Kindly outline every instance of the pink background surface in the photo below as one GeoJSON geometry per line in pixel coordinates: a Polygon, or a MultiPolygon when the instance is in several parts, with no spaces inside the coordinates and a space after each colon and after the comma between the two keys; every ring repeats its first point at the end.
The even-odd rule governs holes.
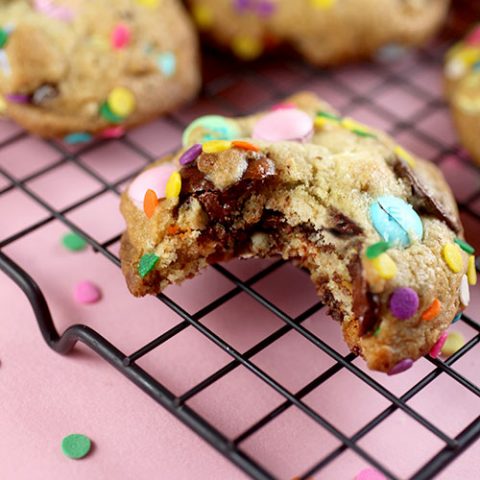
{"type": "MultiPolygon", "coordinates": [[[[4,274],[0,273],[1,332],[0,337],[0,478],[9,480],[38,479],[245,479],[245,475],[101,359],[81,345],[70,356],[62,357],[49,350],[42,340],[25,296],[4,274]],[[73,431],[93,438],[94,451],[82,461],[71,461],[59,451],[62,438],[73,431]]],[[[127,178],[146,163],[133,146],[154,158],[178,146],[181,134],[177,121],[186,122],[203,113],[245,112],[274,102],[273,96],[303,88],[314,90],[344,112],[374,126],[396,131],[396,137],[408,148],[439,163],[460,201],[468,203],[472,211],[480,214],[480,173],[455,146],[456,140],[446,110],[439,100],[440,70],[433,62],[421,62],[413,55],[389,67],[347,67],[325,77],[290,64],[283,68],[269,62],[256,73],[266,82],[274,82],[275,92],[243,71],[239,82],[226,79],[219,88],[212,77],[216,68],[207,69],[207,82],[217,94],[216,99],[203,98],[173,115],[132,131],[126,140],[109,141],[80,153],[78,162],[63,159],[64,149],[27,135],[8,121],[0,122],[0,143],[19,135],[0,149],[0,167],[55,209],[68,209],[67,218],[101,243],[113,238],[124,229],[116,194],[104,190],[98,178],[122,188],[127,178]],[[401,128],[414,117],[416,129],[401,128]],[[52,169],[30,180],[35,173],[48,166],[52,169]],[[390,75],[394,73],[405,79],[401,84],[390,75]],[[82,206],[75,205],[88,197],[92,198],[82,206]]],[[[93,327],[128,355],[182,320],[156,298],[134,299],[129,295],[117,266],[90,248],[80,253],[67,252],[59,241],[68,228],[55,219],[10,243],[7,239],[27,226],[48,219],[48,211],[19,190],[6,190],[11,182],[0,172],[0,240],[9,242],[2,250],[29,272],[45,292],[58,330],[80,322],[93,327]],[[102,289],[103,299],[95,305],[79,306],[72,299],[72,287],[81,280],[94,280],[102,289]]],[[[338,440],[292,406],[241,445],[244,450],[282,480],[303,473],[340,444],[338,440]]],[[[283,398],[242,366],[237,368],[186,403],[232,439],[283,402],[283,398]]],[[[229,362],[232,358],[190,326],[137,362],[175,394],[181,394],[229,362]]],[[[397,411],[359,441],[359,445],[401,478],[409,477],[444,446],[440,440],[403,412],[397,411]]],[[[391,403],[344,368],[302,400],[350,437],[391,403]]],[[[294,393],[334,364],[334,360],[292,330],[253,358],[252,362],[294,393]]],[[[202,318],[201,322],[242,353],[285,324],[245,294],[240,294],[202,318]]],[[[450,436],[455,436],[480,413],[479,399],[444,373],[409,401],[409,405],[450,436]]],[[[318,301],[306,274],[285,264],[252,287],[293,318],[318,301]]],[[[179,287],[170,287],[165,293],[192,314],[235,286],[212,267],[197,278],[179,287]]],[[[343,355],[348,355],[337,324],[321,310],[306,320],[302,325],[343,355]]],[[[407,373],[392,378],[369,372],[375,380],[399,397],[435,367],[423,358],[407,373]]],[[[315,476],[316,480],[350,480],[367,463],[348,450],[315,476]]],[[[438,476],[442,480],[478,478],[480,450],[479,441],[438,476]]],[[[480,352],[476,347],[452,367],[475,384],[480,384],[480,352]]],[[[245,281],[271,262],[253,260],[226,264],[226,268],[245,281]]],[[[468,240],[480,247],[478,219],[464,212],[468,240]]],[[[480,291],[475,287],[469,313],[475,320],[479,317],[480,291]]],[[[462,331],[468,341],[476,332],[461,321],[453,329],[462,331]]],[[[353,363],[367,373],[361,358],[353,363]]],[[[115,254],[119,251],[117,241],[108,248],[115,254]]]]}

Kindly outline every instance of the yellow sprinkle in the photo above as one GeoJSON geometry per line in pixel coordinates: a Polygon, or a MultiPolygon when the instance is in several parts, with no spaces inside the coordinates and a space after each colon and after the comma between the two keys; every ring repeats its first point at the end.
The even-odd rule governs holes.
{"type": "Polygon", "coordinates": [[[202,151],[205,153],[219,153],[227,150],[231,148],[233,146],[232,145],[231,141],[223,140],[211,140],[204,143],[203,143],[202,147],[202,151]]]}
{"type": "Polygon", "coordinates": [[[347,117],[342,120],[341,123],[342,126],[350,131],[355,130],[367,133],[371,133],[371,129],[367,126],[350,118],[347,117]]]}
{"type": "Polygon", "coordinates": [[[232,41],[231,47],[233,52],[242,59],[247,60],[252,60],[258,57],[262,53],[263,49],[263,43],[256,38],[245,36],[236,36],[232,41]]]}
{"type": "Polygon", "coordinates": [[[180,195],[182,184],[181,176],[179,172],[172,173],[167,182],[166,187],[165,193],[167,199],[172,198],[176,198],[180,195]]]}
{"type": "Polygon", "coordinates": [[[477,275],[475,263],[475,258],[472,254],[468,260],[468,269],[467,271],[468,283],[473,286],[476,285],[477,281],[477,275]]]}
{"type": "Polygon", "coordinates": [[[115,87],[108,96],[107,101],[109,107],[112,112],[116,115],[123,117],[130,115],[134,111],[136,103],[134,94],[128,89],[124,87],[115,87]]]}
{"type": "Polygon", "coordinates": [[[374,268],[381,278],[386,279],[384,280],[389,280],[395,277],[397,273],[397,267],[395,263],[387,253],[383,253],[371,261],[374,268]]]}
{"type": "Polygon", "coordinates": [[[476,47],[466,47],[457,52],[455,56],[456,59],[459,59],[469,66],[473,65],[475,63],[480,60],[480,48],[476,47]]]}
{"type": "Polygon", "coordinates": [[[311,5],[315,8],[327,10],[326,9],[332,8],[335,4],[337,0],[310,0],[311,5]]]}
{"type": "Polygon", "coordinates": [[[314,119],[314,123],[315,127],[322,129],[324,126],[329,125],[338,125],[340,121],[333,119],[320,116],[318,116],[314,119]]]}
{"type": "Polygon", "coordinates": [[[0,115],[3,115],[6,111],[6,103],[3,97],[4,96],[0,96],[0,115]]]}
{"type": "Polygon", "coordinates": [[[192,11],[193,17],[195,21],[199,28],[204,30],[209,28],[213,25],[214,19],[213,11],[205,5],[197,4],[192,7],[192,11]]]}
{"type": "Polygon", "coordinates": [[[455,273],[459,273],[463,268],[463,261],[461,251],[457,245],[453,243],[448,243],[443,246],[442,253],[444,259],[451,271],[455,273]]]}
{"type": "Polygon", "coordinates": [[[399,145],[397,145],[394,150],[395,154],[401,159],[405,161],[411,168],[415,168],[416,162],[413,156],[403,148],[399,145]]]}
{"type": "Polygon", "coordinates": [[[160,4],[161,0],[136,0],[138,4],[148,8],[157,8],[160,4]]]}
{"type": "Polygon", "coordinates": [[[441,351],[442,355],[446,357],[453,355],[455,353],[465,345],[465,340],[463,336],[459,331],[453,331],[448,334],[447,339],[441,351]]]}

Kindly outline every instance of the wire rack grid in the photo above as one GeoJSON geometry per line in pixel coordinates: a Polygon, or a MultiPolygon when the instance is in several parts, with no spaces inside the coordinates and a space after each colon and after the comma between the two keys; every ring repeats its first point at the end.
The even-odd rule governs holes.
{"type": "MultiPolygon", "coordinates": [[[[71,326],[59,335],[43,293],[32,277],[5,253],[5,249],[56,219],[84,237],[94,250],[119,267],[119,259],[112,246],[118,245],[120,233],[104,241],[98,239],[71,218],[70,213],[109,192],[119,195],[125,183],[141,170],[143,166],[114,181],[108,181],[80,158],[100,147],[107,141],[97,141],[79,148],[72,148],[56,141],[45,142],[60,155],[60,159],[20,178],[0,164],[0,198],[13,191],[21,191],[47,212],[47,216],[0,240],[0,267],[27,295],[45,340],[56,353],[67,354],[79,340],[93,350],[251,477],[264,480],[278,478],[260,459],[251,457],[242,447],[247,440],[275,421],[289,409],[297,409],[338,440],[338,445],[299,472],[298,479],[322,478],[321,471],[347,451],[353,452],[390,479],[401,478],[382,459],[361,446],[361,440],[397,411],[401,411],[440,440],[442,447],[409,478],[417,480],[432,479],[480,437],[480,416],[476,417],[455,436],[449,435],[411,405],[410,400],[441,376],[449,377],[478,398],[480,390],[474,382],[453,367],[468,354],[478,361],[478,349],[475,357],[474,349],[480,341],[480,324],[465,314],[460,320],[475,332],[464,347],[445,361],[425,357],[432,367],[427,374],[399,396],[356,364],[354,353],[343,354],[306,326],[306,321],[324,307],[318,302],[296,316],[290,315],[255,289],[255,285],[282,267],[283,261],[275,261],[244,281],[222,264],[211,267],[233,285],[229,290],[192,314],[165,293],[157,297],[182,319],[172,327],[133,352],[126,354],[89,326],[79,324],[71,326]],[[246,369],[280,395],[282,402],[232,439],[186,403],[239,367],[246,369]],[[144,356],[166,344],[182,332],[194,328],[231,357],[229,362],[180,395],[175,394],[138,364],[144,356]],[[303,399],[342,371],[347,371],[384,398],[388,406],[349,436],[303,399]],[[331,358],[332,365],[302,387],[293,391],[253,361],[253,357],[274,344],[287,334],[298,335],[331,358]],[[283,325],[246,350],[240,351],[202,322],[205,317],[242,293],[248,296],[281,321],[283,325]],[[99,189],[62,209],[56,208],[29,186],[30,182],[65,166],[72,165],[86,174],[99,185],[99,189]]],[[[281,68],[274,57],[249,69],[208,51],[204,67],[206,80],[203,93],[197,105],[208,104],[223,113],[234,116],[258,110],[280,101],[295,90],[316,89],[345,113],[354,115],[357,110],[381,124],[385,123],[390,134],[398,138],[412,134],[431,154],[429,158],[441,165],[453,156],[470,169],[468,157],[454,144],[446,144],[429,129],[421,128],[422,122],[432,118],[445,108],[439,93],[424,83],[418,68],[419,62],[430,71],[438,71],[443,48],[438,46],[393,64],[354,67],[356,82],[344,81],[352,74],[349,68],[335,72],[320,72],[293,59],[284,60],[281,68]],[[417,105],[415,113],[391,111],[388,98],[393,93],[410,97],[417,105]],[[375,100],[384,97],[384,102],[375,100]]],[[[155,160],[154,156],[129,134],[118,141],[147,164],[155,160]]],[[[480,197],[480,187],[458,200],[462,213],[480,221],[474,204],[480,197]]],[[[176,128],[184,129],[190,120],[189,115],[171,114],[164,120],[176,128]]],[[[26,132],[16,132],[1,141],[0,151],[26,138],[26,132]]]]}

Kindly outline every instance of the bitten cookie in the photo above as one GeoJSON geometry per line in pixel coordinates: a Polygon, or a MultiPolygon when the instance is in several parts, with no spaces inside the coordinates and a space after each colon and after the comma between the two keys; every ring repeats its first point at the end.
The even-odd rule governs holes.
{"type": "Polygon", "coordinates": [[[382,47],[399,46],[412,46],[422,44],[434,33],[444,20],[450,0],[241,0],[189,0],[193,16],[200,30],[204,31],[220,45],[230,49],[240,58],[250,60],[258,57],[264,51],[283,43],[288,44],[298,51],[310,62],[317,65],[332,65],[381,53],[382,47]]]}
{"type": "Polygon", "coordinates": [[[480,25],[477,25],[464,40],[456,45],[448,52],[445,67],[446,88],[447,94],[454,120],[461,142],[470,153],[476,162],[480,164],[480,25]]]}
{"type": "Polygon", "coordinates": [[[66,140],[72,142],[87,140],[93,135],[119,136],[124,130],[174,108],[194,95],[199,87],[198,45],[194,29],[181,3],[177,0],[98,0],[94,1],[68,0],[10,0],[0,4],[0,92],[4,97],[7,114],[28,130],[46,137],[60,137],[68,135],[66,140]]]}
{"type": "Polygon", "coordinates": [[[385,135],[347,118],[341,118],[326,104],[310,93],[302,93],[270,111],[239,119],[210,116],[198,118],[184,131],[182,151],[158,162],[137,177],[122,196],[121,209],[127,224],[121,247],[122,266],[129,288],[134,295],[156,294],[169,285],[190,278],[209,264],[234,258],[281,256],[308,270],[319,296],[342,326],[345,339],[351,349],[365,358],[370,368],[394,374],[410,367],[414,360],[432,350],[456,315],[469,301],[469,285],[476,282],[473,248],[464,242],[454,199],[440,172],[434,165],[414,157],[385,135]]]}

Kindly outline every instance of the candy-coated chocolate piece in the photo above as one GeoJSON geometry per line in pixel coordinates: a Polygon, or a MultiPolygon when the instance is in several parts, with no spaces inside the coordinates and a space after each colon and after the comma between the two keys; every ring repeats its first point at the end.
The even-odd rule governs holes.
{"type": "Polygon", "coordinates": [[[313,131],[313,121],[307,113],[297,109],[283,109],[273,111],[268,113],[259,119],[253,128],[252,138],[271,142],[288,141],[304,141],[309,138],[313,131]]]}
{"type": "Polygon", "coordinates": [[[419,297],[414,289],[407,287],[401,287],[396,289],[390,297],[389,306],[392,315],[401,320],[405,320],[411,318],[417,312],[419,305],[419,297]]]}
{"type": "Polygon", "coordinates": [[[158,198],[164,198],[167,183],[172,173],[176,171],[176,167],[171,163],[166,163],[159,166],[147,170],[141,173],[131,184],[128,190],[129,198],[136,204],[138,208],[142,208],[145,195],[148,189],[154,190],[158,198]]]}
{"type": "Polygon", "coordinates": [[[101,292],[98,286],[92,282],[88,281],[82,281],[77,284],[74,288],[74,292],[73,294],[75,301],[81,304],[90,304],[95,303],[100,300],[101,296],[101,292]]]}
{"type": "Polygon", "coordinates": [[[230,119],[217,115],[209,115],[200,117],[191,123],[186,129],[183,134],[182,139],[183,146],[190,146],[196,143],[200,143],[202,144],[210,140],[232,140],[241,137],[241,133],[236,123],[230,119]]]}

